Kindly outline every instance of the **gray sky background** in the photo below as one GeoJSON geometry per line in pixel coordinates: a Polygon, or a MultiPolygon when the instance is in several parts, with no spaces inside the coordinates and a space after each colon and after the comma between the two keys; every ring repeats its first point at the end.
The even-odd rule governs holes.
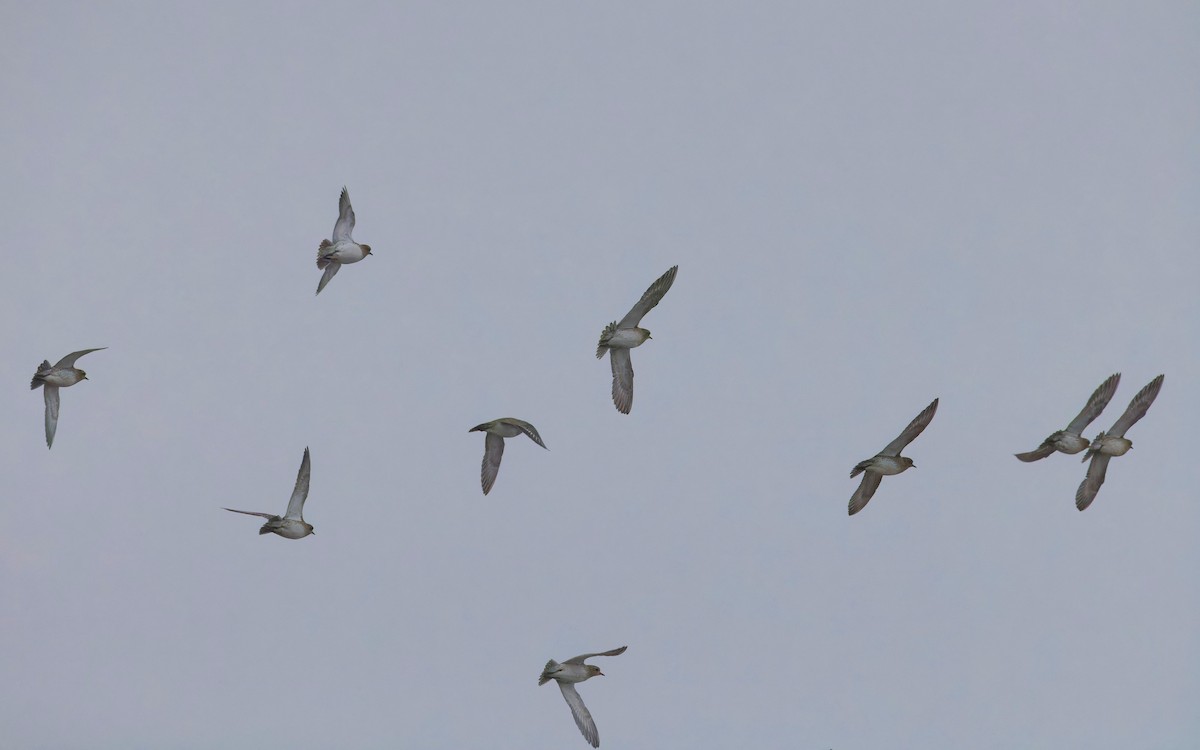
{"type": "Polygon", "coordinates": [[[1194,3],[753,3],[504,2],[403,4],[6,4],[0,26],[2,222],[8,238],[0,383],[0,734],[11,748],[586,748],[557,689],[535,685],[545,659],[630,645],[580,689],[607,748],[1193,748],[1200,733],[1200,545],[1193,437],[1200,408],[1198,8],[1194,3]],[[1085,467],[1062,454],[1028,466],[1013,458],[1071,419],[1112,371],[1125,374],[1114,401],[1087,433],[1107,429],[1139,388],[1164,371],[1164,389],[1086,514],[1072,504],[1085,467]],[[613,410],[608,363],[593,359],[597,335],[672,264],[681,266],[674,288],[644,322],[655,338],[632,354],[637,375],[632,415],[613,410]],[[882,448],[936,395],[942,404],[931,426],[907,451],[919,468],[886,481],[862,515],[847,518],[851,466],[882,448]],[[315,246],[331,232],[342,185],[353,195],[358,239],[376,250],[316,296],[315,246]],[[305,445],[312,447],[311,539],[259,538],[255,521],[220,506],[282,513],[305,445]],[[44,448],[41,394],[27,388],[38,362],[103,345],[80,362],[91,379],[64,391],[55,448],[44,448]],[[493,493],[478,488],[483,439],[468,428],[503,415],[533,421],[551,450],[511,439],[493,493]]]}

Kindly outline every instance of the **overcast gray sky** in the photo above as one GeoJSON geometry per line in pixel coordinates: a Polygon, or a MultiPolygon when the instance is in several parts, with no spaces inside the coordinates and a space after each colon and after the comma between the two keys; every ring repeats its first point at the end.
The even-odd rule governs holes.
{"type": "Polygon", "coordinates": [[[557,689],[535,685],[545,660],[630,645],[580,689],[607,748],[1194,748],[1200,733],[1200,511],[1192,466],[1200,400],[1198,7],[1193,3],[661,3],[657,2],[329,3],[5,3],[0,31],[2,223],[8,239],[0,375],[0,734],[8,748],[586,748],[557,689]],[[1116,370],[1125,374],[1113,402],[1087,433],[1108,428],[1141,385],[1166,372],[1164,389],[1087,513],[1072,503],[1084,466],[1062,454],[1028,466],[1012,458],[1069,421],[1099,382],[1116,370]],[[637,376],[632,415],[612,408],[609,365],[592,357],[599,332],[674,263],[678,281],[644,323],[655,337],[632,354],[637,376]],[[851,466],[882,448],[936,395],[942,406],[908,451],[918,468],[886,480],[863,513],[847,518],[851,466]],[[331,231],[344,184],[373,257],[344,269],[318,298],[315,248],[331,231]],[[305,445],[312,447],[311,538],[287,541],[220,507],[282,512],[305,445]],[[79,362],[90,380],[64,391],[55,448],[44,447],[41,394],[26,387],[39,361],[105,345],[79,362]],[[504,415],[532,421],[551,450],[513,438],[491,495],[479,492],[483,438],[469,427],[504,415]]]}

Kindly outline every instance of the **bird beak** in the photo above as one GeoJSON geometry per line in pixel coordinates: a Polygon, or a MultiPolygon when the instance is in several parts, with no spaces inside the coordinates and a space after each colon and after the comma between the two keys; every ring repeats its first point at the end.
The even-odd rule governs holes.
{"type": "Polygon", "coordinates": [[[603,672],[599,671],[597,673],[598,676],[605,676],[603,672]]]}

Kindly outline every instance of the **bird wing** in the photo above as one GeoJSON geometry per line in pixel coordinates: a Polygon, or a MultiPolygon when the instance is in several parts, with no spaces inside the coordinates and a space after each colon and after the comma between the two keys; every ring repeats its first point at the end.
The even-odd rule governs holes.
{"type": "Polygon", "coordinates": [[[1095,390],[1082,410],[1067,426],[1066,431],[1073,434],[1078,435],[1093,421],[1099,416],[1114,395],[1120,380],[1121,374],[1117,372],[1108,378],[1095,390]]]}
{"type": "Polygon", "coordinates": [[[222,508],[228,511],[243,514],[258,516],[269,519],[279,518],[273,514],[267,513],[246,511],[227,508],[222,508]]]}
{"type": "Polygon", "coordinates": [[[651,285],[637,302],[618,324],[618,328],[631,328],[636,327],[644,316],[659,303],[674,282],[678,266],[673,266],[661,276],[651,285]]]}
{"type": "Polygon", "coordinates": [[[48,448],[52,447],[52,445],[56,432],[60,404],[59,387],[46,383],[44,387],[45,417],[45,435],[48,448]]]}
{"type": "Polygon", "coordinates": [[[1038,448],[1033,451],[1022,453],[1014,454],[1018,459],[1024,462],[1033,462],[1044,458],[1055,452],[1055,446],[1048,440],[1042,443],[1038,448]]]}
{"type": "Polygon", "coordinates": [[[1097,452],[1092,456],[1085,479],[1081,482],[1076,494],[1076,505],[1079,511],[1083,511],[1092,503],[1105,479],[1106,471],[1110,456],[1102,453],[1097,452]]]}
{"type": "Polygon", "coordinates": [[[493,485],[498,473],[504,449],[504,438],[488,431],[485,438],[485,451],[481,466],[481,479],[483,494],[487,495],[493,485]]]}
{"type": "Polygon", "coordinates": [[[849,515],[853,515],[862,510],[869,501],[881,483],[882,475],[873,471],[865,471],[859,486],[854,493],[851,498],[848,505],[849,515]]]}
{"type": "Polygon", "coordinates": [[[108,347],[101,347],[73,352],[65,356],[55,364],[55,368],[70,367],[74,367],[76,361],[81,357],[89,353],[107,348],[108,347]]]}
{"type": "Polygon", "coordinates": [[[626,652],[627,646],[623,646],[618,648],[603,652],[583,654],[576,656],[561,663],[565,664],[582,665],[586,659],[598,656],[615,656],[626,652]]]}
{"type": "Polygon", "coordinates": [[[630,350],[626,348],[615,348],[610,350],[611,365],[613,378],[612,385],[612,399],[618,411],[625,414],[630,413],[633,396],[633,383],[634,373],[631,362],[630,350]]]}
{"type": "Polygon", "coordinates": [[[308,447],[306,447],[298,473],[295,485],[284,517],[296,520],[302,520],[303,507],[309,492],[311,471],[310,454],[308,447]]]}
{"type": "Polygon", "coordinates": [[[887,445],[878,455],[885,456],[899,456],[904,447],[922,433],[932,419],[938,406],[939,401],[936,397],[930,404],[907,425],[897,438],[887,445]]]}
{"type": "Polygon", "coordinates": [[[576,724],[587,741],[595,748],[599,748],[599,740],[598,731],[592,717],[572,683],[558,682],[559,687],[567,703],[570,707],[576,724]]]}
{"type": "Polygon", "coordinates": [[[1145,415],[1159,393],[1165,376],[1160,374],[1136,394],[1125,411],[1112,427],[1106,434],[1110,436],[1122,436],[1134,424],[1145,415]]]}
{"type": "Polygon", "coordinates": [[[355,215],[350,200],[347,188],[343,187],[339,201],[339,217],[335,225],[331,240],[335,244],[343,239],[350,239],[355,223],[355,215]]]}
{"type": "Polygon", "coordinates": [[[528,422],[514,418],[505,418],[503,421],[519,428],[532,440],[541,447],[546,448],[535,427],[528,422]]]}
{"type": "Polygon", "coordinates": [[[316,294],[320,293],[334,276],[338,273],[342,264],[335,260],[329,262],[326,267],[317,289],[316,294]]]}

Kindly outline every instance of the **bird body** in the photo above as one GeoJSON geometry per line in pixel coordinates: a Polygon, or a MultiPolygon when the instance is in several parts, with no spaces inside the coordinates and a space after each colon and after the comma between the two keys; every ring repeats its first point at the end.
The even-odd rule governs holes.
{"type": "Polygon", "coordinates": [[[339,217],[335,225],[331,240],[322,240],[317,251],[317,269],[325,269],[316,291],[318,295],[340,269],[341,265],[356,263],[372,253],[369,245],[356,243],[352,238],[351,234],[355,224],[355,216],[349,197],[347,188],[343,187],[339,202],[339,217]]]}
{"type": "MultiPolygon", "coordinates": [[[[638,327],[627,329],[618,329],[615,320],[602,333],[598,349],[607,349],[620,348],[629,349],[638,347],[650,338],[650,332],[646,329],[638,327]]],[[[601,351],[598,358],[603,356],[603,351],[601,351]]]]}
{"type": "Polygon", "coordinates": [[[43,387],[45,412],[44,417],[44,425],[47,447],[51,448],[55,437],[60,407],[60,399],[59,388],[68,387],[87,379],[86,372],[74,366],[79,358],[89,353],[102,350],[107,347],[101,347],[77,351],[67,355],[52,366],[47,359],[39,366],[31,381],[31,390],[43,387]]]}
{"type": "Polygon", "coordinates": [[[1074,455],[1085,449],[1089,446],[1090,441],[1080,435],[1069,432],[1065,430],[1059,430],[1047,438],[1045,442],[1049,443],[1054,450],[1060,452],[1070,455],[1074,455]]]}
{"type": "Polygon", "coordinates": [[[362,260],[370,253],[364,246],[350,240],[343,240],[333,243],[328,240],[323,240],[319,248],[317,265],[320,270],[332,263],[351,264],[362,260]]]}
{"type": "Polygon", "coordinates": [[[868,471],[883,475],[896,475],[914,466],[912,459],[906,457],[878,455],[861,462],[855,466],[851,473],[851,478],[863,472],[868,471]]]}
{"type": "Polygon", "coordinates": [[[936,397],[929,405],[908,424],[901,434],[876,455],[855,465],[850,474],[851,478],[863,473],[861,483],[850,499],[848,507],[849,515],[853,515],[862,510],[869,501],[881,482],[882,476],[899,474],[915,466],[911,458],[900,456],[900,452],[926,428],[936,412],[939,401],[936,397]]]}
{"type": "Polygon", "coordinates": [[[285,515],[281,516],[265,513],[223,508],[229,511],[242,514],[258,516],[268,520],[260,527],[259,534],[273,533],[288,539],[300,539],[314,533],[314,527],[303,520],[302,512],[309,491],[311,474],[310,450],[306,447],[293,491],[285,515]]]}
{"type": "MultiPolygon", "coordinates": [[[[276,516],[267,516],[269,520],[260,527],[259,534],[274,533],[282,537],[290,539],[298,539],[303,538],[313,533],[313,527],[303,521],[276,516]]],[[[233,511],[245,513],[244,511],[233,511]]]]}
{"type": "Polygon", "coordinates": [[[487,433],[485,440],[485,452],[481,466],[481,482],[483,494],[487,495],[496,479],[504,450],[504,439],[524,434],[541,447],[546,447],[536,429],[531,423],[515,418],[501,418],[472,427],[468,432],[481,431],[487,433]]]}
{"type": "Polygon", "coordinates": [[[61,367],[51,366],[48,360],[44,360],[32,380],[30,389],[35,389],[47,384],[58,387],[68,387],[86,379],[86,372],[80,369],[72,367],[61,367]]]}
{"type": "Polygon", "coordinates": [[[595,355],[598,359],[609,353],[613,379],[612,386],[613,403],[619,412],[628,414],[632,406],[634,373],[629,350],[638,347],[651,337],[649,330],[639,327],[640,320],[660,302],[674,282],[678,266],[674,266],[669,269],[647,289],[639,300],[621,320],[610,323],[602,331],[595,355]]]}
{"type": "Polygon", "coordinates": [[[1121,373],[1113,373],[1094,391],[1081,411],[1066,428],[1055,432],[1045,439],[1039,447],[1033,451],[1015,454],[1018,459],[1024,462],[1033,462],[1046,457],[1057,451],[1071,455],[1076,454],[1088,448],[1090,441],[1082,436],[1082,431],[1099,416],[1114,395],[1120,380],[1121,373]]]}
{"type": "Polygon", "coordinates": [[[1101,431],[1088,445],[1088,452],[1082,460],[1086,461],[1098,453],[1110,456],[1122,456],[1132,448],[1132,441],[1122,436],[1108,435],[1101,431]]]}
{"type": "Polygon", "coordinates": [[[594,747],[599,747],[599,735],[593,719],[574,686],[595,676],[603,676],[603,672],[598,667],[584,663],[586,659],[598,656],[615,656],[624,653],[628,646],[623,646],[616,649],[604,652],[583,654],[560,663],[552,659],[547,662],[538,680],[539,686],[552,680],[556,681],[564,698],[571,709],[574,720],[586,740],[594,747]]]}

